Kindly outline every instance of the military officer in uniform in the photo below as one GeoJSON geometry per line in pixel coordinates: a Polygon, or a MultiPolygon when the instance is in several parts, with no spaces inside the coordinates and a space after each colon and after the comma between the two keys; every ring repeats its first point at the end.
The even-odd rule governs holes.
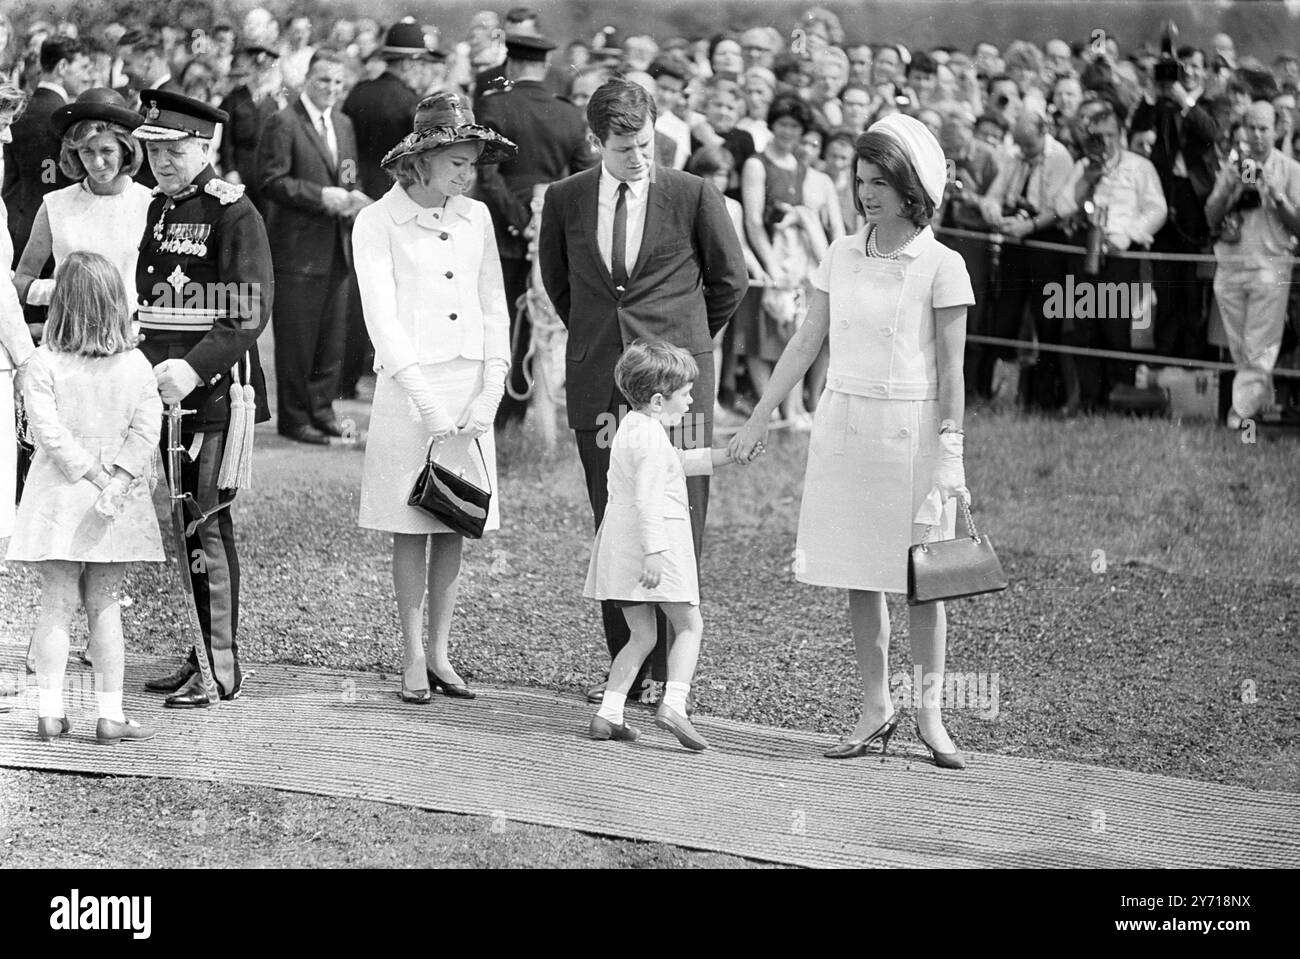
{"type": "MultiPolygon", "coordinates": [[[[242,691],[237,642],[240,578],[231,505],[238,483],[229,479],[235,459],[251,454],[252,423],[270,420],[256,341],[271,312],[273,288],[272,262],[264,221],[240,186],[215,177],[208,152],[216,124],[228,122],[228,114],[195,99],[164,90],[142,91],[143,124],[133,132],[143,142],[159,187],[149,210],[137,265],[138,317],[143,337],[140,348],[154,366],[163,402],[196,411],[182,419],[182,487],[206,517],[186,542],[199,622],[221,699],[232,700],[242,691]]],[[[196,707],[209,705],[194,654],[172,675],[145,683],[150,691],[169,693],[167,707],[196,707]]]]}
{"type": "MultiPolygon", "coordinates": [[[[515,34],[506,38],[508,89],[487,91],[481,99],[476,121],[520,145],[517,157],[498,166],[485,165],[480,168],[478,193],[491,212],[501,262],[505,292],[511,315],[512,348],[511,389],[521,394],[527,387],[521,364],[529,345],[531,328],[526,315],[516,321],[517,301],[527,288],[530,266],[525,230],[532,218],[531,205],[535,185],[552,183],[594,165],[597,159],[587,143],[585,119],[576,107],[546,90],[547,58],[556,45],[542,36],[515,34]]],[[[526,405],[507,394],[497,412],[496,427],[523,418],[526,405]]]]}

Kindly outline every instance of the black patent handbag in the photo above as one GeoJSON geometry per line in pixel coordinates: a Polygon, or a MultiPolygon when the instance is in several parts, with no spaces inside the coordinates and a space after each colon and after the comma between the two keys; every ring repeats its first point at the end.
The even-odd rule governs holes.
{"type": "Polygon", "coordinates": [[[436,461],[434,455],[435,442],[430,442],[425,463],[408,498],[408,504],[432,516],[454,531],[467,538],[481,538],[487,519],[492,495],[488,470],[480,442],[476,437],[475,442],[483,468],[483,488],[464,477],[464,470],[454,471],[436,461]]]}
{"type": "Polygon", "coordinates": [[[989,536],[978,533],[971,514],[969,503],[965,498],[959,498],[968,533],[953,539],[928,542],[931,527],[927,529],[921,543],[908,548],[908,605],[968,597],[1003,590],[1009,585],[989,536]]]}

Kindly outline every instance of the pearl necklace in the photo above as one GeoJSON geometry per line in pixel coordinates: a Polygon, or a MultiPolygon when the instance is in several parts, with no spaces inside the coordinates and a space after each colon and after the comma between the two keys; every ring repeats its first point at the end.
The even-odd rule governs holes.
{"type": "Polygon", "coordinates": [[[898,259],[900,254],[923,232],[924,227],[917,227],[911,235],[900,247],[888,254],[882,253],[876,243],[877,228],[873,225],[866,240],[866,252],[869,257],[893,260],[898,259]]]}

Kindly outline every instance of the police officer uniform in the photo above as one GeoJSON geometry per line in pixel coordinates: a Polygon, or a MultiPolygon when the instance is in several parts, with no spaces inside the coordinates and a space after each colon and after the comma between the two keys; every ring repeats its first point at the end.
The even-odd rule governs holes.
{"type": "MultiPolygon", "coordinates": [[[[517,157],[499,165],[481,167],[478,192],[491,213],[501,262],[505,292],[512,319],[512,349],[511,386],[517,393],[527,389],[521,366],[529,345],[531,328],[526,314],[516,322],[517,300],[527,289],[530,264],[524,231],[532,217],[531,207],[534,185],[552,183],[592,166],[597,159],[587,143],[585,118],[574,105],[548,91],[543,80],[517,79],[506,89],[488,90],[477,106],[477,121],[519,145],[517,157]]],[[[506,39],[507,61],[544,62],[556,45],[542,36],[516,35],[506,39]]],[[[507,394],[498,409],[497,426],[523,417],[525,405],[507,394]]]]}
{"type": "MultiPolygon", "coordinates": [[[[201,381],[180,403],[193,412],[182,419],[182,487],[204,514],[212,513],[186,540],[199,623],[222,700],[238,697],[241,685],[237,643],[240,577],[231,504],[236,490],[218,488],[222,466],[239,432],[251,443],[251,423],[270,419],[256,341],[270,316],[274,281],[269,245],[262,218],[241,187],[217,178],[209,165],[174,197],[155,191],[140,248],[136,276],[137,314],[143,337],[140,348],[154,366],[169,360],[184,360],[201,381]],[[253,409],[246,409],[247,386],[253,387],[253,409]]],[[[227,123],[228,115],[197,100],[165,91],[144,91],[142,107],[146,122],[133,132],[140,140],[174,140],[189,136],[210,139],[217,122],[227,123]]],[[[207,706],[207,695],[191,653],[191,660],[170,676],[145,684],[151,691],[170,692],[166,706],[207,706]]]]}

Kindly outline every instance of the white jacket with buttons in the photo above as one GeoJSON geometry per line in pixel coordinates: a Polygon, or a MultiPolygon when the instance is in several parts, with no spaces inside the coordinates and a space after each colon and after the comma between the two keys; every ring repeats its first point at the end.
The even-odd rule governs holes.
{"type": "Polygon", "coordinates": [[[354,259],[366,325],[375,349],[375,370],[392,374],[413,363],[432,364],[459,358],[509,361],[509,316],[491,219],[485,204],[466,197],[450,197],[443,209],[427,209],[414,202],[399,183],[380,199],[358,213],[352,233],[354,259]]]}

